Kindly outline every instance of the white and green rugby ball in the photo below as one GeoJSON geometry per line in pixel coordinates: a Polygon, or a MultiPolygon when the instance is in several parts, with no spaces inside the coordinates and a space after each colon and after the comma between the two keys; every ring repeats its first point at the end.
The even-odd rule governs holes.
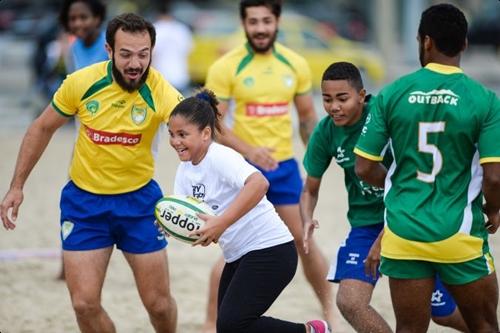
{"type": "Polygon", "coordinates": [[[155,204],[155,215],[157,220],[166,233],[179,240],[188,243],[192,243],[200,237],[194,236],[187,236],[192,232],[201,228],[206,223],[196,215],[199,213],[210,215],[215,215],[211,208],[204,202],[191,196],[181,195],[171,195],[162,198],[155,204]]]}

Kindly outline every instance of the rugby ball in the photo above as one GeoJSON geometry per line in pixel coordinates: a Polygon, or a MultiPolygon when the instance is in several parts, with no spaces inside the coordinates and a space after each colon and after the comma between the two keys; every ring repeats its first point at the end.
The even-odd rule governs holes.
{"type": "Polygon", "coordinates": [[[171,236],[181,241],[188,243],[192,243],[200,237],[194,236],[187,236],[192,232],[201,228],[205,222],[197,216],[197,213],[212,215],[215,215],[211,208],[204,202],[191,196],[181,195],[172,195],[161,198],[155,205],[155,216],[161,227],[171,236]]]}

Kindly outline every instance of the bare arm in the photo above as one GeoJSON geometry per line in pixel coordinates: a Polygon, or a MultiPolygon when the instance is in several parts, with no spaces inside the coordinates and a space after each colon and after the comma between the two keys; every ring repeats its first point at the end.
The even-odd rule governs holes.
{"type": "MultiPolygon", "coordinates": [[[[266,147],[254,147],[245,142],[235,135],[233,131],[226,126],[223,121],[221,122],[222,128],[222,132],[217,137],[218,142],[232,148],[237,151],[249,161],[265,170],[272,170],[277,169],[278,163],[272,156],[273,149],[266,147]]],[[[224,117],[227,112],[230,104],[226,101],[220,101],[218,109],[224,117]]]]}
{"type": "Polygon", "coordinates": [[[317,117],[314,108],[313,100],[311,94],[305,94],[303,95],[296,95],[294,99],[294,103],[298,113],[299,123],[299,131],[303,144],[307,145],[310,136],[313,131],[315,126],[317,122],[317,117]]]}
{"type": "Polygon", "coordinates": [[[321,178],[316,178],[307,176],[303,190],[301,196],[299,206],[303,225],[304,233],[303,245],[306,255],[308,252],[308,239],[313,235],[314,229],[319,227],[318,221],[313,219],[314,211],[318,201],[321,178]]]}
{"type": "Polygon", "coordinates": [[[370,160],[358,155],[357,154],[355,165],[355,172],[358,177],[362,180],[374,186],[378,187],[383,188],[385,184],[385,178],[387,174],[387,170],[383,164],[379,162],[370,160]]]}
{"type": "Polygon", "coordinates": [[[206,222],[205,226],[204,226],[192,234],[199,234],[200,238],[192,246],[199,245],[207,246],[212,242],[217,242],[221,234],[230,226],[246,214],[259,203],[266,193],[270,184],[265,177],[259,172],[255,172],[247,178],[243,187],[239,193],[222,215],[216,216],[203,215],[201,216],[206,222]]]}
{"type": "Polygon", "coordinates": [[[49,105],[44,111],[32,124],[28,129],[23,139],[18,155],[14,173],[9,190],[5,196],[0,206],[0,214],[3,224],[6,229],[15,229],[14,221],[17,219],[19,207],[23,200],[23,190],[26,180],[47,146],[54,132],[69,120],[59,114],[49,105]],[[7,215],[11,209],[11,216],[7,215]]]}
{"type": "Polygon", "coordinates": [[[482,163],[483,171],[483,194],[486,202],[484,208],[485,213],[488,217],[487,227],[489,233],[495,233],[500,225],[500,163],[482,163]]]}

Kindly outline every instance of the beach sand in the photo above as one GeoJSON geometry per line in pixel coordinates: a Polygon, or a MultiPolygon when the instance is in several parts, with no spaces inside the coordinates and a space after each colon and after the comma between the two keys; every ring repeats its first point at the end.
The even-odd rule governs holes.
{"type": "MultiPolygon", "coordinates": [[[[79,332],[65,284],[55,278],[60,270],[59,205],[60,190],[67,180],[67,170],[74,134],[69,126],[57,131],[46,151],[32,173],[24,189],[25,197],[20,212],[16,230],[7,232],[2,228],[0,233],[0,333],[37,332],[79,332]]],[[[167,250],[169,257],[172,291],[178,305],[178,333],[200,332],[205,315],[209,272],[212,264],[220,254],[220,250],[216,245],[205,248],[190,246],[172,239],[167,250]]],[[[118,332],[153,332],[148,317],[139,299],[131,272],[119,250],[115,250],[110,263],[103,290],[103,305],[114,321],[118,332]]],[[[332,164],[323,180],[316,214],[321,226],[315,234],[320,247],[329,260],[336,254],[336,250],[349,229],[346,219],[346,197],[341,169],[332,164]]],[[[319,305],[299,266],[295,278],[269,310],[270,315],[299,322],[317,318],[321,315],[319,305]]],[[[0,169],[0,196],[4,195],[8,188],[24,129],[3,129],[0,133],[1,148],[0,169]]],[[[157,180],[167,195],[172,192],[174,175],[178,160],[164,139],[157,164],[157,180]]],[[[387,278],[382,278],[374,293],[372,304],[387,320],[392,328],[395,324],[388,287],[387,278]]],[[[494,257],[500,256],[500,235],[495,235],[490,243],[494,257]]],[[[336,326],[337,332],[353,332],[352,328],[338,315],[336,326]]],[[[451,330],[431,324],[429,332],[451,332],[451,330]]],[[[297,141],[297,156],[302,156],[304,150],[297,141]]]]}

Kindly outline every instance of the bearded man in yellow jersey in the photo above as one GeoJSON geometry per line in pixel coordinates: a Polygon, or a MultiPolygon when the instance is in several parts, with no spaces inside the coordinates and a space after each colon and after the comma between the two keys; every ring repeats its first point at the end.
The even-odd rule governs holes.
{"type": "Polygon", "coordinates": [[[21,146],[10,188],[0,207],[0,215],[5,229],[14,229],[20,206],[23,200],[23,188],[28,176],[41,156],[55,131],[75,115],[81,123],[70,167],[70,180],[61,193],[61,237],[66,280],[79,327],[82,332],[115,332],[114,324],[101,305],[101,292],[107,268],[114,246],[122,251],[133,272],[139,294],[156,332],[175,332],[177,316],[176,304],[170,292],[168,266],[165,249],[167,242],[154,225],[154,204],[163,194],[153,178],[154,164],[153,152],[159,127],[168,120],[171,111],[182,97],[157,71],[150,67],[152,50],[155,43],[155,31],[153,25],[135,14],[122,14],[109,21],[106,33],[106,48],[112,60],[95,64],[69,75],[55,94],[51,103],[28,129],[21,146]]]}
{"type": "MultiPolygon", "coordinates": [[[[293,103],[298,115],[300,135],[305,145],[317,121],[311,93],[311,76],[309,66],[304,58],[276,41],[281,10],[281,0],[242,0],[240,4],[240,17],[248,42],[233,49],[213,64],[209,70],[205,86],[215,92],[220,101],[219,108],[223,115],[228,114],[228,125],[219,140],[242,154],[247,160],[258,168],[271,183],[266,197],[272,202],[280,216],[293,234],[306,276],[322,305],[326,320],[332,321],[332,300],[331,289],[326,280],[328,265],[316,244],[312,242],[307,254],[303,246],[303,229],[298,205],[302,188],[302,181],[293,150],[291,109],[293,103]],[[236,105],[234,111],[228,111],[232,99],[236,105]]],[[[215,322],[215,290],[223,264],[221,259],[212,271],[211,282],[211,294],[205,331],[210,332],[215,322]]]]}

